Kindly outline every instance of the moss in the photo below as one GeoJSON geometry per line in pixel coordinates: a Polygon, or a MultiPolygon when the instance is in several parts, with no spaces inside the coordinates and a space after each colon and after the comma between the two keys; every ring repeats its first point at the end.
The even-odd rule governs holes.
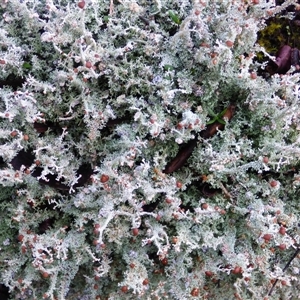
{"type": "Polygon", "coordinates": [[[270,18],[267,22],[267,26],[262,30],[258,34],[258,43],[265,48],[268,53],[272,55],[276,55],[278,49],[284,45],[288,45],[292,47],[300,48],[300,28],[297,24],[299,23],[295,20],[290,20],[281,16],[277,16],[273,18],[270,18]]]}
{"type": "Polygon", "coordinates": [[[287,44],[288,44],[289,40],[288,30],[289,26],[288,20],[282,18],[276,17],[271,19],[270,19],[267,26],[259,33],[258,43],[266,49],[266,51],[272,55],[275,55],[278,50],[282,45],[287,44]]]}

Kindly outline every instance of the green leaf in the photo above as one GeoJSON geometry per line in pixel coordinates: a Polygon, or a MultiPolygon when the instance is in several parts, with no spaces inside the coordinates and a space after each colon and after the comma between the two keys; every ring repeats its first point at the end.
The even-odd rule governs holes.
{"type": "Polygon", "coordinates": [[[207,108],[208,112],[209,115],[213,117],[210,121],[207,122],[207,125],[212,124],[216,122],[218,122],[225,125],[226,123],[222,118],[226,112],[227,110],[227,108],[224,109],[221,113],[217,114],[214,113],[211,109],[207,108]]]}
{"type": "Polygon", "coordinates": [[[173,20],[172,21],[178,25],[182,22],[181,21],[178,16],[179,15],[177,15],[171,10],[167,13],[169,13],[169,17],[173,20]]]}
{"type": "Polygon", "coordinates": [[[109,16],[104,16],[103,18],[103,22],[106,23],[108,23],[109,19],[109,16]]]}
{"type": "Polygon", "coordinates": [[[165,65],[164,68],[166,71],[172,71],[174,69],[172,65],[165,65]]]}
{"type": "Polygon", "coordinates": [[[212,124],[216,122],[217,120],[218,122],[218,118],[216,117],[214,117],[214,118],[207,122],[206,125],[212,124]]]}
{"type": "Polygon", "coordinates": [[[26,62],[24,62],[22,66],[23,69],[28,69],[28,70],[32,69],[32,65],[30,63],[26,62]]]}
{"type": "Polygon", "coordinates": [[[225,108],[222,112],[218,114],[218,118],[219,118],[223,117],[227,110],[227,108],[225,108]]]}
{"type": "Polygon", "coordinates": [[[218,116],[218,115],[213,112],[210,108],[207,108],[208,114],[209,116],[214,117],[214,118],[218,116]]]}
{"type": "Polygon", "coordinates": [[[219,118],[217,121],[222,124],[225,125],[226,125],[226,123],[223,119],[219,118]]]}

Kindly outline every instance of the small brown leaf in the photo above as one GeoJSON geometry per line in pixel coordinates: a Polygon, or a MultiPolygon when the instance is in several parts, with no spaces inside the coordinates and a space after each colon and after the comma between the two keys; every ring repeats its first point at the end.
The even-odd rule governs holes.
{"type": "Polygon", "coordinates": [[[280,48],[276,56],[275,65],[276,63],[277,67],[276,73],[280,74],[284,74],[290,69],[291,65],[291,47],[287,45],[284,45],[284,46],[280,48]]]}

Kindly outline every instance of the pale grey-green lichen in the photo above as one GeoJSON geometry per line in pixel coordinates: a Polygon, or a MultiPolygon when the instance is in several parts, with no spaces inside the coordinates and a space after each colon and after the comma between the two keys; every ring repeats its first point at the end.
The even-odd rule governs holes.
{"type": "Polygon", "coordinates": [[[0,4],[0,125],[0,208],[0,282],[9,287],[13,299],[296,299],[299,294],[299,262],[296,258],[284,273],[283,269],[299,244],[299,159],[300,155],[299,136],[299,72],[269,77],[256,75],[263,66],[255,59],[257,51],[265,51],[256,43],[258,31],[265,26],[267,18],[294,2],[288,0],[282,7],[274,5],[274,1],[230,1],[212,0],[112,1],[2,0],[0,4]],[[210,120],[231,104],[236,106],[235,112],[223,130],[207,139],[199,137],[210,120]],[[195,138],[199,140],[198,145],[184,166],[170,174],[164,174],[164,168],[176,155],[181,145],[195,138]],[[272,284],[278,278],[278,282],[272,294],[267,296],[272,284]]]}

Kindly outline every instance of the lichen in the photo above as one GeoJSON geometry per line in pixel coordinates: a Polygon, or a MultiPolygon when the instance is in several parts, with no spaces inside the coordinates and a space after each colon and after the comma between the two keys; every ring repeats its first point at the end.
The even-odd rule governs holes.
{"type": "Polygon", "coordinates": [[[261,71],[267,64],[256,59],[259,52],[273,54],[286,35],[280,22],[275,17],[263,31],[269,17],[280,14],[292,1],[275,6],[273,1],[236,1],[206,0],[198,2],[177,0],[145,1],[59,1],[13,0],[1,2],[0,37],[0,185],[0,282],[6,285],[14,299],[283,299],[299,296],[298,274],[299,262],[296,258],[285,271],[285,266],[297,249],[299,241],[299,127],[299,74],[292,69],[283,75],[262,76],[261,71]],[[167,167],[187,146],[193,145],[180,167],[167,171],[167,167]],[[276,279],[277,283],[271,295],[267,295],[276,279]]]}

